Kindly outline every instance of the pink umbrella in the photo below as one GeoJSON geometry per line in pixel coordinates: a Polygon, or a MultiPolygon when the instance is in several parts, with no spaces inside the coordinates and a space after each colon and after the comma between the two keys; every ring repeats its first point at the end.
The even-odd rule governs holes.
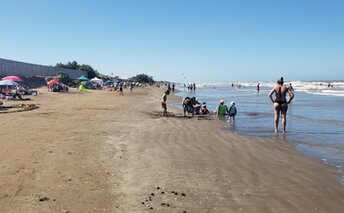
{"type": "Polygon", "coordinates": [[[17,76],[7,76],[3,78],[2,79],[2,80],[6,80],[19,81],[23,81],[22,78],[21,78],[17,76]]]}
{"type": "Polygon", "coordinates": [[[59,79],[53,79],[47,82],[48,86],[51,86],[59,84],[59,79]]]}

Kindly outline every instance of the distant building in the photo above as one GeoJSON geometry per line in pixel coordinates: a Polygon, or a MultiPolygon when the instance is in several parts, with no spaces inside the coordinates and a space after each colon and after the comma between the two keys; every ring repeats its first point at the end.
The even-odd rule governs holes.
{"type": "Polygon", "coordinates": [[[76,79],[82,75],[88,76],[86,71],[69,69],[65,68],[50,66],[40,65],[10,60],[0,58],[0,76],[16,75],[28,78],[28,77],[39,76],[46,77],[50,76],[54,76],[61,72],[65,73],[72,79],[76,79]]]}

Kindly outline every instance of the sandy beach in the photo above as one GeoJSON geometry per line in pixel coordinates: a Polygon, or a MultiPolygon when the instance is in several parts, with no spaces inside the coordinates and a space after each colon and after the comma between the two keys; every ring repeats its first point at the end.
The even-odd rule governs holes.
{"type": "MultiPolygon", "coordinates": [[[[179,110],[169,105],[168,110],[171,116],[166,118],[161,116],[160,100],[164,88],[147,87],[134,89],[132,94],[126,89],[123,96],[107,91],[82,92],[73,90],[69,93],[51,93],[44,89],[39,89],[39,95],[26,102],[35,104],[40,107],[36,110],[13,113],[0,113],[0,212],[8,213],[29,212],[62,212],[66,213],[85,212],[229,212],[344,212],[344,187],[340,182],[340,175],[335,169],[324,164],[318,160],[308,158],[294,149],[293,145],[278,140],[272,141],[241,136],[231,132],[221,130],[221,121],[195,118],[184,118],[179,110]]],[[[181,98],[171,94],[168,98],[168,104],[175,102],[180,103],[181,98]]],[[[4,105],[21,103],[8,101],[4,105]]]]}

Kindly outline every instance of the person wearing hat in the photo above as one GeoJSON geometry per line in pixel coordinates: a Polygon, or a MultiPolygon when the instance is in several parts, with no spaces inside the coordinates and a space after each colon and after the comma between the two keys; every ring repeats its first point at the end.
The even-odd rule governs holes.
{"type": "Polygon", "coordinates": [[[235,115],[237,114],[237,110],[235,104],[235,103],[233,100],[230,104],[230,106],[228,111],[229,117],[229,121],[234,121],[235,119],[235,115]]]}
{"type": "Polygon", "coordinates": [[[228,109],[227,105],[224,104],[224,100],[220,100],[220,103],[217,110],[217,114],[220,116],[224,116],[228,114],[228,109]]]}

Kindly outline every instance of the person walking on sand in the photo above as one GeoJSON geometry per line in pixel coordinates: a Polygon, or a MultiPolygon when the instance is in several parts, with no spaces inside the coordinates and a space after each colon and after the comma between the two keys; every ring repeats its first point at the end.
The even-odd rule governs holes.
{"type": "Polygon", "coordinates": [[[163,108],[163,112],[162,114],[163,116],[167,116],[167,102],[166,104],[167,100],[167,95],[171,94],[170,93],[170,90],[166,90],[163,95],[162,98],[161,107],[163,108]]]}
{"type": "Polygon", "coordinates": [[[278,128],[280,113],[282,117],[283,134],[284,133],[286,133],[286,120],[287,122],[286,116],[288,108],[288,104],[293,100],[294,96],[294,94],[292,90],[287,87],[286,87],[282,84],[284,84],[283,77],[282,77],[277,81],[277,85],[270,91],[269,96],[269,97],[273,104],[274,112],[274,125],[275,133],[278,133],[278,128]],[[289,100],[287,101],[286,97],[287,93],[289,96],[289,100]],[[272,98],[273,94],[275,94],[275,99],[272,98]]]}
{"type": "Polygon", "coordinates": [[[119,88],[119,94],[122,95],[123,95],[123,89],[122,84],[119,88]]]}

